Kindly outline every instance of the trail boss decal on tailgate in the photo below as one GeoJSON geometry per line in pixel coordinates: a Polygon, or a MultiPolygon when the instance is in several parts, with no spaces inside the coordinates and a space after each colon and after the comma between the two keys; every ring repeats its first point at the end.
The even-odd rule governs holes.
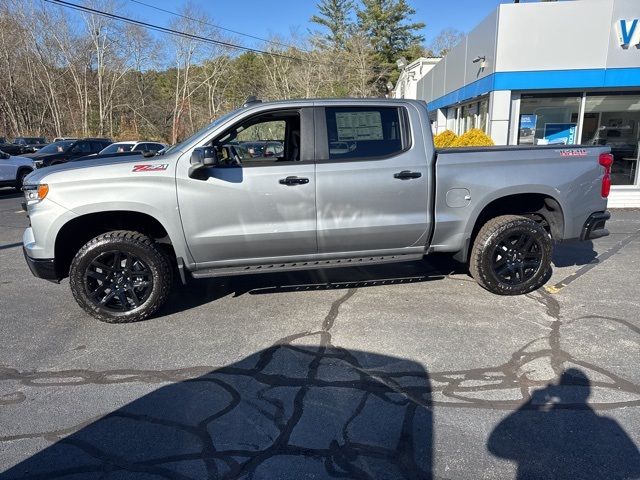
{"type": "Polygon", "coordinates": [[[566,150],[560,150],[560,155],[563,156],[573,156],[582,157],[587,156],[588,153],[586,149],[568,149],[566,150]]]}
{"type": "Polygon", "coordinates": [[[168,166],[168,164],[143,164],[141,165],[134,165],[132,171],[133,172],[143,172],[160,171],[167,170],[168,166]]]}

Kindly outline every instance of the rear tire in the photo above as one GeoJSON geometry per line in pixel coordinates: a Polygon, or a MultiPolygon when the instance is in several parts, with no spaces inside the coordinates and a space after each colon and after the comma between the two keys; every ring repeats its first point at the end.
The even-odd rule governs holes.
{"type": "Polygon", "coordinates": [[[70,269],[70,287],[76,301],[85,311],[98,320],[109,323],[126,323],[144,320],[156,312],[166,301],[173,285],[173,272],[170,260],[150,238],[140,233],[129,231],[112,231],[93,238],[80,249],[72,261],[70,269]]]}
{"type": "Polygon", "coordinates": [[[540,224],[527,217],[512,215],[505,215],[489,220],[479,231],[474,242],[469,265],[471,274],[480,286],[493,293],[501,295],[516,295],[525,294],[538,289],[548,280],[551,269],[552,243],[549,234],[540,224]]]}

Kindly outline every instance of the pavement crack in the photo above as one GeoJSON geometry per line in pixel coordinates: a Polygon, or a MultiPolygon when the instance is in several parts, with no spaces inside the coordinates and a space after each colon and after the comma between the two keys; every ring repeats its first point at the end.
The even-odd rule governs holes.
{"type": "Polygon", "coordinates": [[[640,229],[622,239],[613,246],[598,256],[589,263],[578,269],[578,270],[552,286],[545,287],[549,293],[556,293],[590,271],[597,266],[601,264],[619,252],[620,250],[633,241],[640,238],[640,229]]]}
{"type": "Polygon", "coordinates": [[[321,344],[326,345],[330,345],[331,339],[330,331],[334,324],[338,316],[340,307],[347,301],[357,292],[357,288],[351,288],[342,296],[333,302],[328,313],[322,323],[322,331],[321,344]]]}

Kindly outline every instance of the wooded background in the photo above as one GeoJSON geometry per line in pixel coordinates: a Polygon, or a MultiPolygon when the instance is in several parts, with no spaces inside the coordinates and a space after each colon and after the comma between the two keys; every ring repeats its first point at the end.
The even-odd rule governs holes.
{"type": "MultiPolygon", "coordinates": [[[[395,63],[401,56],[410,61],[421,56],[441,55],[460,39],[461,33],[452,29],[444,30],[427,49],[418,33],[425,25],[413,18],[415,12],[405,0],[322,0],[317,5],[317,13],[310,20],[317,29],[302,34],[273,37],[259,42],[247,42],[248,35],[224,30],[215,19],[186,1],[172,11],[172,23],[162,26],[173,33],[163,32],[108,16],[113,15],[136,20],[127,10],[130,0],[72,0],[76,4],[102,12],[106,15],[75,10],[54,0],[0,0],[0,136],[11,138],[15,136],[106,136],[116,139],[151,139],[176,143],[220,115],[241,105],[250,94],[265,100],[322,97],[364,97],[386,95],[388,82],[395,82],[399,73],[395,63]],[[238,48],[248,44],[254,51],[238,48]]],[[[254,20],[247,19],[247,34],[254,20]]],[[[244,14],[239,0],[238,15],[244,14]]]]}

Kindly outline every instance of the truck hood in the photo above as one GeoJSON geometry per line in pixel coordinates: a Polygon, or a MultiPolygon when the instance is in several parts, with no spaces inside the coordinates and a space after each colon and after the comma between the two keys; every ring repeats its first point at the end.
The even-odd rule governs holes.
{"type": "Polygon", "coordinates": [[[106,158],[98,158],[82,161],[69,162],[58,165],[41,168],[35,171],[27,177],[26,182],[30,184],[43,183],[48,183],[49,179],[58,180],[66,180],[68,176],[77,178],[79,172],[83,177],[90,178],[100,177],[105,173],[107,169],[117,169],[118,173],[123,175],[132,171],[134,164],[139,164],[164,165],[172,163],[176,157],[174,154],[169,156],[158,156],[146,158],[139,156],[112,157],[106,158]]]}

